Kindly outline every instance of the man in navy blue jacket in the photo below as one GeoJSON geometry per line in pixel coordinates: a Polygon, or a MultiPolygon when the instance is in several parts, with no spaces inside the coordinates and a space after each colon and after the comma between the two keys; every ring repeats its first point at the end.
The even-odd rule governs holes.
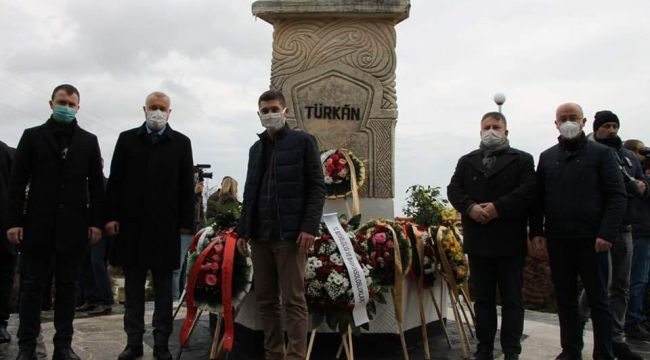
{"type": "Polygon", "coordinates": [[[614,151],[603,145],[586,139],[583,129],[586,121],[581,107],[573,103],[567,103],[557,107],[555,124],[560,133],[559,143],[543,152],[538,163],[537,180],[538,197],[531,223],[531,235],[534,246],[538,248],[546,242],[559,312],[562,353],[556,358],[560,360],[582,360],[581,352],[584,344],[579,328],[577,293],[577,278],[580,277],[587,292],[594,326],[594,359],[613,359],[612,342],[612,320],[607,293],[607,286],[609,266],[608,257],[612,244],[619,236],[627,201],[623,179],[614,151]]]}

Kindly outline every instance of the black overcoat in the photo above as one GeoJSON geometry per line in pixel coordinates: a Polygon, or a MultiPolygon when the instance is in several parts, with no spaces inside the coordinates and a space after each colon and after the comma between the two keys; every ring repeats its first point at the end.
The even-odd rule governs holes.
{"type": "Polygon", "coordinates": [[[110,261],[114,266],[131,267],[141,267],[157,269],[179,269],[180,247],[180,229],[192,229],[193,221],[193,159],[190,139],[179,132],[175,131],[168,125],[157,142],[153,144],[144,124],[140,127],[128,130],[120,134],[114,151],[107,188],[106,221],[118,221],[120,225],[119,235],[113,239],[110,252],[110,261]]]}
{"type": "Polygon", "coordinates": [[[8,193],[9,179],[12,163],[13,161],[14,149],[7,146],[4,142],[0,141],[0,258],[6,255],[10,256],[14,254],[14,246],[7,241],[6,234],[6,223],[7,209],[8,193]]]}
{"type": "Polygon", "coordinates": [[[464,237],[464,251],[471,255],[482,256],[506,256],[525,255],[527,248],[527,224],[529,212],[536,195],[536,180],[532,155],[513,148],[509,148],[497,158],[490,171],[485,170],[482,162],[483,156],[479,149],[462,157],[459,161],[447,189],[448,199],[457,211],[461,212],[464,237]],[[498,217],[484,225],[475,221],[467,215],[471,204],[493,202],[498,212],[498,217]]]}
{"type": "Polygon", "coordinates": [[[67,152],[63,153],[55,137],[51,120],[42,125],[25,130],[16,149],[9,187],[9,203],[7,227],[23,227],[24,231],[21,252],[30,253],[65,253],[82,255],[86,250],[89,242],[87,229],[91,226],[102,228],[103,223],[102,215],[104,195],[104,181],[100,150],[96,136],[82,129],[75,121],[67,152]],[[29,183],[29,194],[27,198],[25,189],[29,183]]]}

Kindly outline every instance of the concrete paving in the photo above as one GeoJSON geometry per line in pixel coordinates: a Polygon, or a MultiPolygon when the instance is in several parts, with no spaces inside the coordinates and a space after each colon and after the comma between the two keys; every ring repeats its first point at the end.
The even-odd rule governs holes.
{"type": "MultiPolygon", "coordinates": [[[[99,317],[80,317],[75,320],[75,333],[73,346],[78,355],[85,360],[115,360],[124,347],[126,337],[122,329],[122,306],[115,306],[113,314],[99,317]]],[[[527,311],[524,333],[522,359],[539,360],[553,359],[560,352],[559,331],[556,315],[527,311]]],[[[355,358],[360,360],[365,359],[402,359],[398,337],[377,339],[355,338],[355,358]]],[[[431,350],[431,358],[435,360],[450,359],[459,359],[463,357],[460,347],[459,338],[454,321],[450,319],[446,325],[453,343],[451,350],[438,326],[431,327],[429,342],[431,350]]],[[[201,318],[190,343],[190,347],[184,350],[182,360],[200,359],[207,359],[211,341],[207,314],[201,318]]],[[[234,350],[229,359],[260,359],[261,335],[238,331],[234,350]]],[[[333,359],[338,340],[334,335],[318,335],[312,359],[333,359]]],[[[44,312],[43,317],[43,336],[48,355],[43,354],[41,358],[45,359],[51,357],[52,348],[51,341],[54,331],[51,312],[44,312]]],[[[418,331],[416,336],[411,336],[408,341],[410,359],[424,359],[422,343],[418,331]]],[[[12,343],[0,345],[0,359],[15,359],[17,348],[15,337],[12,343]]],[[[151,336],[151,328],[148,324],[145,336],[145,351],[143,359],[152,359],[153,340],[151,336]]],[[[650,343],[630,342],[631,347],[642,354],[646,359],[650,359],[650,343]]],[[[589,327],[585,330],[585,349],[582,359],[591,359],[592,333],[589,327]]],[[[175,323],[175,331],[170,341],[170,349],[175,356],[178,351],[177,335],[182,322],[178,319],[175,323]]],[[[18,321],[14,314],[10,320],[9,332],[15,334],[18,321]]],[[[153,304],[147,304],[146,323],[150,324],[153,304]]],[[[495,354],[499,360],[503,358],[497,339],[495,354]]],[[[179,318],[184,316],[181,311],[179,318]]]]}

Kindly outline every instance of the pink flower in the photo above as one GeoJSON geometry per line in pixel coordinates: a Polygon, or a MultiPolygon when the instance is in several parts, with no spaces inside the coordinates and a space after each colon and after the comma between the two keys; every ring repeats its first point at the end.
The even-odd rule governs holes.
{"type": "Polygon", "coordinates": [[[212,256],[212,260],[216,263],[220,263],[221,261],[221,257],[217,254],[216,254],[212,256]]]}
{"type": "Polygon", "coordinates": [[[388,249],[393,249],[394,245],[393,241],[391,240],[390,240],[385,243],[385,244],[388,249]]]}
{"type": "Polygon", "coordinates": [[[385,242],[386,240],[386,234],[384,233],[377,233],[373,235],[373,243],[376,244],[381,244],[385,242]]]}
{"type": "Polygon", "coordinates": [[[207,285],[211,286],[215,286],[217,282],[217,278],[216,275],[212,274],[207,274],[205,277],[205,281],[207,285]]]}
{"type": "Polygon", "coordinates": [[[223,244],[217,244],[214,246],[214,250],[218,253],[221,253],[222,252],[224,247],[223,244]]]}

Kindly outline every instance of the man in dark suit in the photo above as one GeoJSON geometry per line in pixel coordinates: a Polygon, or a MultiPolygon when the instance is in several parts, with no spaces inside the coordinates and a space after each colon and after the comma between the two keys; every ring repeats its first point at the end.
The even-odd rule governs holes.
{"type": "Polygon", "coordinates": [[[45,124],[25,130],[18,145],[10,181],[7,237],[10,242],[20,246],[21,262],[20,324],[18,330],[19,360],[35,359],[36,339],[40,330],[40,313],[43,288],[52,267],[56,281],[54,354],[53,359],[79,359],[71,348],[75,304],[75,294],[80,265],[89,243],[94,244],[101,238],[102,214],[104,191],[100,150],[96,136],[80,128],[77,123],[76,114],[79,108],[79,91],[71,85],[65,84],[54,88],[50,102],[52,114],[45,124]],[[25,203],[25,188],[30,183],[29,197],[25,203]]]}
{"type": "Polygon", "coordinates": [[[119,356],[120,360],[134,359],[143,355],[142,339],[144,331],[144,289],[148,269],[152,273],[155,296],[155,308],[153,317],[154,357],[158,359],[172,359],[168,347],[168,339],[172,331],[172,271],[180,267],[180,234],[189,234],[193,224],[193,200],[194,196],[192,151],[190,139],[171,128],[167,122],[170,111],[170,98],[162,92],[155,92],[146,97],[144,109],[146,120],[141,126],[121,133],[115,147],[107,189],[106,230],[110,236],[116,236],[111,246],[110,255],[111,264],[124,268],[126,297],[124,323],[124,328],[128,338],[126,348],[119,356]]]}
{"type": "Polygon", "coordinates": [[[501,345],[507,360],[518,359],[521,349],[520,339],[522,335],[524,316],[522,293],[523,271],[527,249],[527,222],[529,209],[535,197],[535,179],[533,157],[529,154],[509,146],[506,118],[499,112],[491,112],[484,115],[481,121],[481,139],[480,148],[462,157],[459,161],[447,190],[450,202],[462,216],[464,236],[464,251],[469,254],[470,278],[475,298],[476,328],[478,343],[475,358],[485,360],[493,360],[493,344],[497,328],[496,289],[500,291],[502,303],[501,345]]]}
{"type": "Polygon", "coordinates": [[[544,151],[540,156],[537,171],[537,181],[538,193],[531,223],[531,236],[535,249],[547,247],[558,308],[562,351],[556,359],[561,360],[575,360],[582,359],[583,342],[578,311],[577,280],[579,276],[586,291],[591,310],[594,332],[594,346],[593,359],[614,359],[612,345],[613,331],[612,318],[608,298],[609,251],[619,235],[626,208],[626,193],[620,168],[613,150],[596,142],[588,141],[583,131],[586,121],[581,107],[574,103],[567,103],[557,107],[555,124],[560,133],[557,144],[544,151]]]}
{"type": "Polygon", "coordinates": [[[10,306],[9,302],[13,286],[13,280],[15,272],[15,252],[13,244],[8,242],[6,236],[6,228],[5,223],[8,185],[10,172],[13,160],[14,149],[7,146],[4,142],[0,141],[0,343],[6,343],[11,341],[11,336],[7,330],[7,324],[10,314],[10,306]]]}

